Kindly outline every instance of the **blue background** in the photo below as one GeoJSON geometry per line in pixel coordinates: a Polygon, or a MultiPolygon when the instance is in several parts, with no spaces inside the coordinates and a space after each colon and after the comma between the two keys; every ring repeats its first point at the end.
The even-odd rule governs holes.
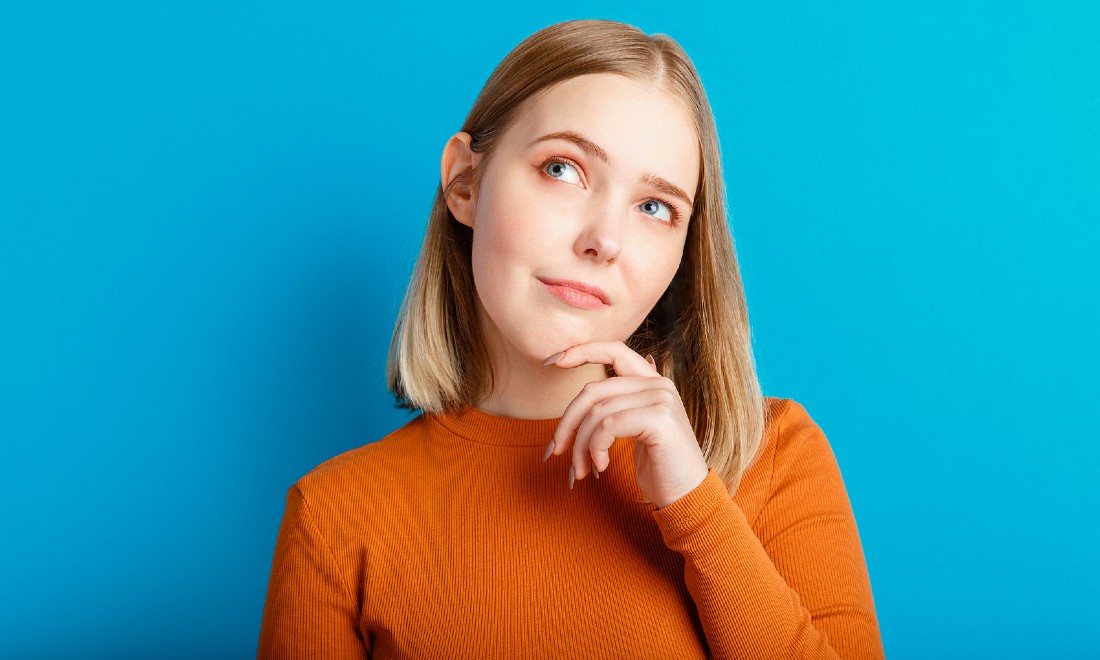
{"type": "Polygon", "coordinates": [[[219,3],[193,2],[7,3],[0,13],[0,435],[5,493],[0,550],[0,654],[10,657],[246,657],[254,655],[270,563],[287,487],[318,462],[380,437],[409,418],[393,408],[383,382],[386,348],[439,178],[439,156],[495,64],[523,38],[547,24],[571,18],[613,18],[676,37],[695,61],[714,106],[724,156],[730,208],[766,394],[800,401],[829,436],[841,466],[859,523],[888,657],[1097,657],[1097,408],[1100,173],[1100,6],[1093,2],[899,2],[696,5],[644,2],[516,7],[510,4],[219,3]]]}

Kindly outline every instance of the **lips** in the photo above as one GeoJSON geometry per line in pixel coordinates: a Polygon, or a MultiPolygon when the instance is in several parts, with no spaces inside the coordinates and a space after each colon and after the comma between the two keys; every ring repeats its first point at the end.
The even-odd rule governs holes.
{"type": "Polygon", "coordinates": [[[560,292],[563,289],[570,289],[593,297],[599,300],[604,305],[610,305],[610,297],[601,289],[593,285],[578,281],[552,278],[547,278],[539,277],[538,279],[556,293],[560,292]]]}

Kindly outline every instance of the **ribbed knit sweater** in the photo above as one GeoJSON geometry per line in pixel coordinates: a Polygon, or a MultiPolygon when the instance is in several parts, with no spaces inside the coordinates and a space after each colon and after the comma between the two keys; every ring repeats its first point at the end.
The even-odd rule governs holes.
{"type": "Polygon", "coordinates": [[[606,471],[568,486],[569,454],[540,460],[559,419],[527,420],[494,416],[472,407],[453,415],[422,414],[382,439],[332,458],[313,469],[288,490],[284,516],[278,533],[260,632],[259,658],[747,658],[883,658],[883,651],[866,565],[854,517],[835,457],[823,433],[801,405],[789,399],[765,398],[769,414],[764,448],[732,497],[713,467],[699,487],[663,509],[646,502],[633,477],[633,438],[616,439],[606,471]]]}

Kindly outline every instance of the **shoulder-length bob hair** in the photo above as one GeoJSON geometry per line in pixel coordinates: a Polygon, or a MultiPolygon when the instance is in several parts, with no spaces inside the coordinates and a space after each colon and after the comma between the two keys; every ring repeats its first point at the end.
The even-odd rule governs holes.
{"type": "Polygon", "coordinates": [[[397,319],[388,357],[387,384],[400,407],[432,413],[455,412],[483,401],[492,392],[492,372],[480,332],[471,263],[472,229],[456,221],[445,200],[454,184],[476,187],[498,140],[512,124],[524,101],[539,91],[576,76],[599,73],[621,74],[642,83],[660,84],[683,102],[693,117],[701,151],[701,174],[680,267],[665,293],[626,344],[640,354],[653,354],[661,374],[675,382],[708,465],[716,470],[732,493],[762,448],[766,412],[753,358],[746,302],[726,214],[723,178],[715,123],[702,83],[690,59],[674,40],[663,34],[648,35],[634,26],[607,20],[578,20],[553,24],[526,38],[499,63],[477,97],[461,129],[472,136],[472,150],[483,155],[476,170],[464,173],[437,189],[424,241],[397,319]]]}

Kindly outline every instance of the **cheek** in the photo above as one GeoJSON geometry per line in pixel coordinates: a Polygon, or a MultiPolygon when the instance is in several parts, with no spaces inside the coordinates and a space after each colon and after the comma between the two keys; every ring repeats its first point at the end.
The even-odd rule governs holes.
{"type": "Polygon", "coordinates": [[[634,274],[638,282],[644,282],[642,290],[649,292],[656,288],[663,292],[679,268],[684,250],[683,241],[675,237],[654,232],[657,236],[649,235],[650,240],[641,241],[639,247],[634,274]]]}
{"type": "Polygon", "coordinates": [[[502,275],[516,268],[531,270],[538,268],[549,248],[564,239],[560,234],[563,228],[559,209],[556,216],[554,202],[536,187],[524,186],[524,182],[518,181],[513,184],[504,184],[491,191],[489,195],[480,199],[475,218],[473,243],[475,267],[487,276],[502,275]]]}
{"type": "Polygon", "coordinates": [[[523,226],[506,200],[493,199],[480,206],[474,224],[472,254],[472,265],[475,285],[483,303],[490,309],[494,309],[513,294],[512,290],[524,270],[531,270],[535,263],[532,247],[536,242],[523,235],[523,226]]]}
{"type": "Polygon", "coordinates": [[[642,321],[661,297],[671,282],[680,266],[682,254],[682,249],[669,251],[666,246],[657,246],[657,248],[649,250],[638,262],[632,273],[630,280],[637,283],[635,290],[642,303],[636,313],[638,324],[642,321]]]}

